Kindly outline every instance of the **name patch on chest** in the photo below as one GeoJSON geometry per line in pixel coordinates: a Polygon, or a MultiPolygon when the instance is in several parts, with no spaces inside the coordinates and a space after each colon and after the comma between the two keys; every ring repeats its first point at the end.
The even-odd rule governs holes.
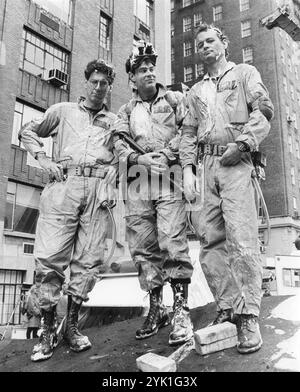
{"type": "Polygon", "coordinates": [[[103,121],[96,119],[94,122],[94,126],[100,127],[106,130],[108,130],[110,127],[111,126],[107,123],[103,121]]]}
{"type": "Polygon", "coordinates": [[[163,106],[155,107],[153,109],[153,113],[157,114],[158,113],[170,113],[172,112],[172,108],[171,107],[166,105],[167,106],[163,106]]]}
{"type": "Polygon", "coordinates": [[[217,92],[221,92],[227,90],[235,90],[233,89],[237,88],[238,82],[235,80],[231,80],[233,81],[228,81],[224,82],[217,87],[217,92]]]}

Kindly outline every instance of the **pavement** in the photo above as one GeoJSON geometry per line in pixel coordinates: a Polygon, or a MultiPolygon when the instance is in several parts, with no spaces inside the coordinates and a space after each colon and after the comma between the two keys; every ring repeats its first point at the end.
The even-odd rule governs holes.
{"type": "MultiPolygon", "coordinates": [[[[169,356],[177,349],[167,345],[170,326],[161,329],[157,335],[144,340],[136,341],[135,336],[135,331],[143,322],[143,316],[135,316],[132,319],[114,322],[108,325],[95,326],[84,330],[84,333],[88,335],[93,345],[90,350],[80,353],[71,352],[64,341],[57,347],[51,359],[43,362],[33,363],[30,359],[31,350],[36,340],[7,340],[0,342],[0,372],[95,372],[99,373],[138,372],[136,365],[136,359],[140,356],[149,352],[164,356],[169,356]]],[[[262,303],[260,321],[261,331],[264,343],[262,347],[258,352],[246,355],[241,355],[233,348],[203,356],[199,355],[194,350],[183,360],[178,365],[177,373],[192,372],[300,372],[300,295],[296,296],[272,296],[263,298],[262,303]]],[[[191,315],[195,330],[202,328],[215,318],[216,308],[214,302],[191,310],[191,315]]]]}

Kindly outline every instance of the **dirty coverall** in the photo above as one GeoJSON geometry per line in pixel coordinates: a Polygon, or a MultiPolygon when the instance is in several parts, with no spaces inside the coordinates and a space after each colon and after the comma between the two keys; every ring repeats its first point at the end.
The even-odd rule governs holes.
{"type": "Polygon", "coordinates": [[[103,183],[103,175],[106,167],[116,162],[113,152],[111,126],[117,117],[105,107],[94,115],[84,107],[84,100],[80,99],[78,103],[59,103],[50,107],[41,119],[34,120],[27,124],[20,132],[20,138],[26,148],[34,157],[43,150],[42,138],[51,136],[53,140],[53,158],[56,163],[60,162],[69,170],[66,180],[59,182],[54,181],[47,184],[42,192],[39,209],[40,213],[37,227],[34,257],[36,262],[36,280],[42,283],[40,305],[44,310],[48,311],[59,302],[61,287],[65,279],[64,270],[70,266],[70,281],[66,292],[79,302],[88,300],[88,294],[93,288],[96,282],[97,276],[103,267],[106,239],[109,221],[108,210],[100,208],[100,203],[107,198],[107,185],[103,183]],[[96,176],[89,176],[89,167],[98,168],[96,176]],[[85,167],[86,176],[75,174],[79,172],[78,166],[85,167]]]}
{"type": "MultiPolygon", "coordinates": [[[[218,310],[233,308],[235,314],[252,314],[258,317],[261,300],[262,268],[258,244],[258,226],[253,184],[251,178],[254,169],[250,153],[245,152],[237,166],[222,166],[220,162],[221,156],[204,154],[202,158],[203,194],[203,207],[200,217],[200,235],[202,246],[200,261],[208,283],[217,303],[218,310]]],[[[273,107],[259,73],[254,66],[244,64],[236,65],[229,61],[218,79],[210,78],[207,73],[202,80],[194,85],[189,93],[188,100],[189,111],[184,121],[180,146],[180,157],[183,167],[190,165],[197,165],[198,143],[226,146],[230,142],[245,141],[249,145],[252,151],[257,150],[260,143],[267,136],[270,129],[269,119],[273,116],[273,107]]]]}
{"type": "MultiPolygon", "coordinates": [[[[186,229],[186,216],[185,203],[182,197],[175,197],[175,193],[170,187],[168,181],[152,181],[154,176],[147,175],[140,182],[140,187],[133,198],[130,192],[130,184],[128,188],[128,192],[125,197],[125,205],[126,227],[130,252],[139,272],[139,279],[141,288],[146,291],[150,291],[157,287],[161,287],[167,279],[190,279],[193,269],[188,252],[186,229]]],[[[153,103],[143,102],[138,93],[134,91],[133,98],[129,102],[121,107],[117,115],[122,121],[122,131],[126,132],[140,145],[149,152],[161,152],[168,157],[170,164],[178,159],[179,135],[179,126],[186,111],[183,101],[183,95],[179,92],[168,92],[162,85],[158,84],[158,94],[153,103]]],[[[118,154],[120,163],[126,166],[129,155],[135,151],[120,139],[116,139],[115,147],[118,154]]]]}

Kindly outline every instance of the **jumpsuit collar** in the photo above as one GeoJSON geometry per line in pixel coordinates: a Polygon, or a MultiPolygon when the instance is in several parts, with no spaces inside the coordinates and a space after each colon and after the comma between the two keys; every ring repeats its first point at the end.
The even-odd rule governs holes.
{"type": "Polygon", "coordinates": [[[217,81],[221,79],[225,74],[236,66],[237,65],[233,62],[229,61],[225,66],[218,76],[214,76],[212,77],[207,73],[204,75],[203,80],[208,81],[208,80],[217,81]]]}
{"type": "MultiPolygon", "coordinates": [[[[157,101],[161,98],[165,96],[168,90],[162,85],[162,84],[158,83],[156,85],[158,92],[156,97],[153,103],[157,101]]],[[[143,101],[139,94],[137,89],[134,89],[133,92],[133,100],[136,102],[143,102],[143,101]]]]}
{"type": "MultiPolygon", "coordinates": [[[[87,108],[84,105],[84,103],[86,99],[84,96],[80,96],[77,101],[78,102],[78,106],[83,110],[87,112],[87,108]]],[[[103,105],[101,109],[99,110],[95,116],[95,117],[100,115],[104,115],[105,116],[109,111],[107,106],[104,102],[103,105]]]]}

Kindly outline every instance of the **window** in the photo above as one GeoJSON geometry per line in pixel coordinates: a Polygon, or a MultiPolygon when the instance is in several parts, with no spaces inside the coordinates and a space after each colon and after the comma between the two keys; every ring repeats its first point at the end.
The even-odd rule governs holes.
{"type": "Polygon", "coordinates": [[[251,36],[251,22],[249,21],[243,21],[245,22],[241,22],[241,34],[242,38],[244,38],[250,36],[251,36]]]}
{"type": "Polygon", "coordinates": [[[32,243],[23,243],[23,254],[33,254],[34,252],[34,244],[32,243]]]}
{"type": "Polygon", "coordinates": [[[239,0],[240,9],[240,13],[241,12],[248,10],[250,7],[250,0],[239,0]]]}
{"type": "Polygon", "coordinates": [[[283,285],[286,287],[300,287],[300,269],[295,269],[283,268],[282,273],[283,281],[283,285]]]}
{"type": "Polygon", "coordinates": [[[288,91],[287,86],[287,79],[284,75],[283,77],[283,85],[285,93],[289,92],[288,91]]]}
{"type": "Polygon", "coordinates": [[[175,0],[171,0],[171,12],[174,11],[175,5],[175,0]]]}
{"type": "Polygon", "coordinates": [[[285,110],[286,108],[286,115],[288,119],[290,116],[290,110],[288,105],[287,104],[285,110]]]}
{"type": "MultiPolygon", "coordinates": [[[[19,146],[23,148],[23,147],[18,138],[18,133],[21,127],[33,119],[43,117],[43,112],[39,110],[33,108],[29,106],[18,101],[16,101],[15,106],[13,126],[12,139],[12,144],[19,146]]],[[[52,150],[53,142],[51,137],[43,139],[44,146],[44,150],[48,157],[52,157],[52,150]]]]}
{"type": "Polygon", "coordinates": [[[199,27],[202,22],[202,14],[200,13],[198,13],[194,15],[194,27],[199,27]]]}
{"type": "Polygon", "coordinates": [[[188,6],[192,4],[192,0],[182,0],[182,6],[184,7],[188,6]]]}
{"type": "Polygon", "coordinates": [[[49,0],[34,0],[34,2],[41,6],[44,9],[65,22],[71,25],[72,17],[73,1],[71,0],[61,0],[57,1],[49,0]]]}
{"type": "Polygon", "coordinates": [[[134,0],[134,15],[138,18],[148,26],[150,27],[152,25],[153,11],[153,2],[150,0],[134,0]]]}
{"type": "Polygon", "coordinates": [[[293,208],[296,209],[297,209],[297,201],[296,197],[293,197],[293,208]]]}
{"type": "Polygon", "coordinates": [[[15,270],[0,269],[0,325],[6,325],[9,321],[11,325],[12,324],[21,324],[21,312],[20,306],[17,306],[21,297],[22,284],[24,280],[25,276],[25,271],[15,270]],[[15,308],[15,313],[12,312],[15,308]],[[13,314],[12,319],[10,319],[12,314],[13,314]]]}
{"type": "Polygon", "coordinates": [[[193,70],[191,66],[187,66],[189,67],[184,67],[184,82],[187,82],[192,81],[193,77],[193,70]]]}
{"type": "Polygon", "coordinates": [[[184,18],[183,19],[183,32],[186,32],[191,30],[192,24],[191,17],[186,17],[184,18]]]}
{"type": "Polygon", "coordinates": [[[175,52],[174,47],[171,47],[171,61],[173,62],[175,59],[175,52]]]}
{"type": "Polygon", "coordinates": [[[248,64],[252,64],[253,62],[253,49],[250,47],[246,47],[248,48],[243,48],[243,62],[248,64]]]}
{"type": "Polygon", "coordinates": [[[62,72],[68,73],[69,61],[70,61],[69,54],[65,51],[32,33],[24,29],[23,34],[23,42],[21,50],[20,68],[33,74],[47,79],[48,77],[49,70],[53,69],[57,69],[62,72]]]}
{"type": "Polygon", "coordinates": [[[171,83],[172,85],[175,84],[175,74],[173,71],[171,74],[171,83]]]}
{"type": "Polygon", "coordinates": [[[195,75],[196,79],[202,76],[204,72],[204,68],[203,64],[195,64],[195,75]]]}
{"type": "Polygon", "coordinates": [[[197,41],[195,38],[194,43],[194,52],[197,54],[199,50],[198,48],[197,41]]]}
{"type": "Polygon", "coordinates": [[[173,23],[171,23],[171,36],[172,38],[175,34],[175,28],[173,23]]]}
{"type": "Polygon", "coordinates": [[[265,253],[266,252],[265,241],[265,232],[263,231],[259,231],[258,236],[260,251],[261,253],[265,253]]]}
{"type": "Polygon", "coordinates": [[[187,57],[191,55],[192,53],[192,45],[190,41],[186,42],[184,42],[184,57],[187,57]]]}
{"type": "Polygon", "coordinates": [[[8,181],[5,214],[4,225],[4,229],[19,232],[31,234],[35,234],[38,215],[38,210],[41,190],[36,188],[15,183],[8,181]]]}
{"type": "Polygon", "coordinates": [[[100,23],[99,40],[100,46],[107,50],[110,50],[110,30],[111,22],[110,18],[105,15],[102,12],[100,15],[100,23]]]}
{"type": "Polygon", "coordinates": [[[213,7],[213,20],[214,22],[219,21],[222,19],[222,6],[220,5],[213,7]]]}
{"type": "Polygon", "coordinates": [[[288,140],[289,152],[292,153],[293,153],[293,150],[292,137],[291,135],[288,135],[288,140]]]}
{"type": "Polygon", "coordinates": [[[292,166],[291,171],[291,179],[292,185],[295,185],[295,170],[292,166]]]}

